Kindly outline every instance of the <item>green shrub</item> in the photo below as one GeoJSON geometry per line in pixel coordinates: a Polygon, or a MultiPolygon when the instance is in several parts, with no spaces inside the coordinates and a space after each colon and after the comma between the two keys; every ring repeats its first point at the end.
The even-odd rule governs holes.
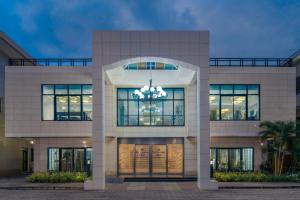
{"type": "Polygon", "coordinates": [[[217,181],[222,182],[300,182],[300,175],[293,175],[287,176],[289,175],[284,175],[278,176],[270,175],[258,172],[241,173],[233,172],[215,172],[214,175],[214,177],[217,181]]]}
{"type": "Polygon", "coordinates": [[[77,172],[36,172],[26,178],[27,181],[30,182],[49,183],[60,183],[79,182],[83,182],[85,181],[87,177],[85,173],[77,172]]]}

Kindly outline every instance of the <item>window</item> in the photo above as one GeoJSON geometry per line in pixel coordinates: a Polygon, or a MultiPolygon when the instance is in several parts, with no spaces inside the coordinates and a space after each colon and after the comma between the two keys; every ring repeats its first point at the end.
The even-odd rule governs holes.
{"type": "Polygon", "coordinates": [[[211,84],[210,87],[210,120],[214,121],[217,120],[260,120],[260,89],[259,85],[223,84],[211,84]]]}
{"type": "Polygon", "coordinates": [[[77,84],[62,84],[56,85],[52,84],[42,85],[42,120],[67,121],[87,121],[92,120],[92,98],[93,100],[92,91],[92,85],[88,84],[87,85],[77,84]]]}
{"type": "Polygon", "coordinates": [[[217,171],[253,171],[254,169],[254,160],[253,153],[254,149],[252,148],[211,148],[210,151],[210,155],[213,166],[213,169],[217,171]]]}
{"type": "Polygon", "coordinates": [[[117,88],[117,125],[120,126],[184,126],[185,122],[185,107],[184,88],[166,88],[164,89],[168,96],[160,99],[154,99],[142,100],[134,96],[135,88],[117,88]]]}
{"type": "Polygon", "coordinates": [[[89,174],[91,173],[92,161],[92,148],[48,148],[48,171],[54,171],[75,172],[86,172],[89,174]]]}

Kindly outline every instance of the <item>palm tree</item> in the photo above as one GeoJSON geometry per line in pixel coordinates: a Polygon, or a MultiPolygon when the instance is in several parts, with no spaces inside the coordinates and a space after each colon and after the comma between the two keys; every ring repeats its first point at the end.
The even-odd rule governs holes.
{"type": "Polygon", "coordinates": [[[267,148],[268,152],[272,154],[273,156],[273,171],[274,175],[281,175],[285,158],[286,155],[290,153],[289,145],[293,138],[295,138],[296,134],[296,126],[295,122],[291,121],[277,121],[273,122],[269,121],[265,121],[260,123],[260,127],[264,129],[258,133],[262,141],[267,141],[268,143],[267,148]]]}

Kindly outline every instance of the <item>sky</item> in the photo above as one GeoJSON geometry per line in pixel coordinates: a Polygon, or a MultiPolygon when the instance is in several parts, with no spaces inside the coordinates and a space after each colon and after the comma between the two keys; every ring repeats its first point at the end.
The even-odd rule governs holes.
{"type": "Polygon", "coordinates": [[[300,48],[300,0],[0,0],[0,30],[4,32],[16,42],[33,57],[91,57],[91,50],[92,31],[97,30],[210,30],[210,57],[287,57],[300,48]]]}

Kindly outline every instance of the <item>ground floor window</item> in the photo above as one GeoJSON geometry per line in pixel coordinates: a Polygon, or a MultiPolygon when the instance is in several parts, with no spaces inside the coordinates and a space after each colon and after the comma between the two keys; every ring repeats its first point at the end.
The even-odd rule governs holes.
{"type": "Polygon", "coordinates": [[[211,148],[210,152],[211,162],[213,166],[213,169],[217,171],[253,171],[254,169],[254,149],[252,148],[211,148]]]}
{"type": "Polygon", "coordinates": [[[48,171],[54,171],[75,172],[86,172],[91,175],[92,165],[92,148],[48,148],[48,171]]]}

